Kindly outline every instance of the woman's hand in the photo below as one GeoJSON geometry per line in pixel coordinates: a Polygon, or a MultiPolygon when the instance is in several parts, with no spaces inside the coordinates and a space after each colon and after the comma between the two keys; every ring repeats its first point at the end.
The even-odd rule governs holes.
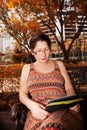
{"type": "Polygon", "coordinates": [[[32,104],[30,108],[31,111],[34,118],[42,120],[46,119],[50,114],[50,112],[49,114],[46,110],[45,112],[45,107],[42,105],[36,102],[32,102],[32,104]]]}
{"type": "Polygon", "coordinates": [[[78,112],[80,112],[80,105],[78,104],[72,107],[69,108],[72,110],[78,112]]]}

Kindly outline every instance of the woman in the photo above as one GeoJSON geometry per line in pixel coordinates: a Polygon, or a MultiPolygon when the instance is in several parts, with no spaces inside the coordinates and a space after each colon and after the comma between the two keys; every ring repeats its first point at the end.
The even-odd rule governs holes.
{"type": "Polygon", "coordinates": [[[63,63],[60,61],[49,60],[49,56],[51,51],[51,42],[48,36],[44,34],[40,34],[31,38],[30,43],[30,47],[32,55],[34,55],[34,56],[36,60],[34,63],[24,65],[23,69],[22,70],[21,81],[21,85],[19,95],[20,101],[29,108],[30,112],[29,110],[25,124],[24,130],[83,130],[83,126],[82,128],[83,123],[80,115],[79,114],[80,109],[79,105],[77,105],[73,107],[68,110],[67,109],[65,110],[57,111],[50,113],[46,111],[46,105],[48,101],[48,100],[61,97],[68,95],[72,95],[76,93],[75,92],[73,88],[70,80],[65,67],[63,63]],[[28,96],[30,93],[31,98],[28,96]]]}

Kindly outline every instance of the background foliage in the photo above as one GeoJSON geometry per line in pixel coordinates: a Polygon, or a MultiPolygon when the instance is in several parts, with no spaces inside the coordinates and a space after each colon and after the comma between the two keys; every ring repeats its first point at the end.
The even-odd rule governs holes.
{"type": "Polygon", "coordinates": [[[75,40],[76,39],[77,39],[82,31],[84,25],[87,19],[87,1],[85,0],[43,0],[4,0],[6,1],[0,0],[0,19],[3,23],[6,31],[14,38],[16,42],[14,43],[16,44],[23,47],[28,53],[29,51],[29,40],[32,35],[39,32],[43,31],[46,33],[50,32],[49,33],[50,38],[51,36],[51,39],[54,39],[61,49],[65,59],[68,60],[70,51],[75,40]],[[73,33],[73,37],[69,45],[68,49],[66,49],[64,42],[65,42],[64,33],[64,27],[67,23],[73,29],[75,29],[75,31],[73,33]],[[76,28],[73,24],[74,22],[79,23],[79,25],[76,30],[75,27],[76,28]],[[55,33],[55,29],[57,31],[59,36],[55,33]],[[80,23],[78,17],[80,14],[80,23]],[[45,31],[44,28],[44,27],[46,27],[45,31]],[[51,35],[52,33],[52,37],[51,35]]]}

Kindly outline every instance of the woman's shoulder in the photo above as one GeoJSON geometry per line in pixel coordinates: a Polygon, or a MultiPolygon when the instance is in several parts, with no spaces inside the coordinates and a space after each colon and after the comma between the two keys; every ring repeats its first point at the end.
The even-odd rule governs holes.
{"type": "Polygon", "coordinates": [[[25,71],[29,70],[30,68],[30,64],[24,64],[22,70],[25,71]]]}
{"type": "Polygon", "coordinates": [[[64,62],[60,60],[56,60],[56,62],[60,70],[61,70],[66,68],[64,62]]]}
{"type": "Polygon", "coordinates": [[[28,76],[30,71],[30,64],[24,64],[22,70],[21,77],[25,78],[26,80],[28,76]]]}
{"type": "Polygon", "coordinates": [[[57,66],[62,66],[60,65],[64,66],[64,65],[63,61],[59,60],[55,60],[54,62],[55,62],[59,65],[57,66]]]}

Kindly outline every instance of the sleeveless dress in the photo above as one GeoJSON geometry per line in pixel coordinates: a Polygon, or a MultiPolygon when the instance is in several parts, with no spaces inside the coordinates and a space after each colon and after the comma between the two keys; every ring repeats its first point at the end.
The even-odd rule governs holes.
{"type": "MultiPolygon", "coordinates": [[[[66,93],[64,85],[65,81],[63,76],[62,76],[57,63],[55,62],[57,61],[53,61],[55,66],[55,70],[49,73],[41,73],[36,70],[35,69],[33,63],[30,66],[30,71],[28,81],[28,88],[30,95],[31,93],[32,100],[33,100],[42,104],[45,106],[46,106],[47,102],[51,99],[57,98],[60,97],[66,96],[66,93]]],[[[61,110],[51,113],[49,117],[42,121],[34,118],[30,110],[28,114],[27,113],[27,118],[25,122],[24,130],[48,130],[45,128],[53,128],[53,130],[57,130],[57,128],[60,128],[60,130],[83,130],[83,121],[79,113],[76,112],[68,109],[64,109],[66,110],[61,110]]]]}

